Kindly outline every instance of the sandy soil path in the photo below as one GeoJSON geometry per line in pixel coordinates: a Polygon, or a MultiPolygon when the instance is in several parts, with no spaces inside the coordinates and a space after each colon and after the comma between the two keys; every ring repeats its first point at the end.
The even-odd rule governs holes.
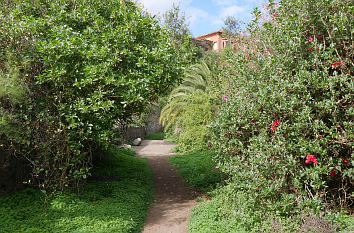
{"type": "Polygon", "coordinates": [[[195,200],[198,195],[196,191],[187,186],[176,172],[166,158],[175,154],[169,152],[176,145],[160,140],[144,140],[140,146],[133,147],[139,157],[146,157],[151,168],[154,178],[155,192],[154,190],[155,198],[154,203],[148,212],[148,216],[146,224],[142,233],[187,233],[188,217],[191,210],[196,204],[195,200]]]}

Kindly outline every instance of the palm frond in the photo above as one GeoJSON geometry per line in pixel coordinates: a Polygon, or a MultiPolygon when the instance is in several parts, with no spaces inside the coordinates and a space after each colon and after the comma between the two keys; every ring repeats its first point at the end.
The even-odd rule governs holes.
{"type": "Polygon", "coordinates": [[[212,78],[212,74],[207,63],[203,62],[191,66],[185,71],[184,78],[180,86],[179,86],[172,91],[169,97],[169,100],[166,106],[162,109],[160,117],[160,122],[165,128],[167,130],[174,126],[177,122],[179,117],[184,110],[187,104],[188,96],[199,90],[203,92],[207,91],[208,84],[211,78],[212,78]]]}

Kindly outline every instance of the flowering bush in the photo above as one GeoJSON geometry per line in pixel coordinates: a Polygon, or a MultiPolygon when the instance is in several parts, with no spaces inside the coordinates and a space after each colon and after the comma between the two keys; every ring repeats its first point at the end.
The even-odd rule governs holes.
{"type": "Polygon", "coordinates": [[[212,149],[216,152],[215,159],[220,169],[230,175],[234,193],[241,193],[254,202],[256,209],[275,211],[280,215],[289,215],[297,213],[298,209],[312,208],[317,211],[328,203],[348,209],[353,207],[353,198],[351,194],[354,183],[353,163],[354,127],[352,119],[354,114],[353,93],[353,58],[351,54],[351,33],[349,25],[353,26],[350,13],[351,5],[348,1],[283,0],[276,4],[271,0],[267,6],[269,15],[265,17],[256,9],[254,21],[249,25],[250,37],[248,48],[255,48],[252,53],[228,52],[229,63],[234,67],[234,74],[227,83],[232,84],[225,87],[227,102],[221,100],[217,121],[212,125],[213,134],[212,149]],[[280,208],[285,200],[288,208],[280,208]]]}
{"type": "Polygon", "coordinates": [[[315,165],[319,164],[318,163],[318,160],[316,159],[314,155],[308,155],[306,158],[305,164],[306,162],[306,164],[313,163],[315,165]]]}

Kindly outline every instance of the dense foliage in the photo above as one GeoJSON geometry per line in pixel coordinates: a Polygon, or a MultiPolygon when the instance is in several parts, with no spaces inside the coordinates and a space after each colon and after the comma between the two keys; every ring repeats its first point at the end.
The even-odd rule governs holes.
{"type": "Polygon", "coordinates": [[[119,232],[127,232],[125,233],[141,232],[146,217],[147,203],[151,200],[152,186],[152,174],[145,160],[132,156],[130,151],[117,151],[112,150],[99,155],[103,158],[98,163],[95,169],[93,177],[79,194],[74,192],[68,192],[60,193],[55,196],[45,196],[38,190],[28,189],[5,196],[0,196],[0,223],[2,232],[119,232]]]}
{"type": "Polygon", "coordinates": [[[186,21],[186,17],[184,12],[180,10],[180,6],[173,3],[172,8],[167,11],[163,14],[163,20],[164,26],[167,30],[171,39],[175,45],[175,46],[179,47],[185,43],[191,42],[190,41],[190,39],[191,33],[188,27],[189,26],[187,22],[186,21]]]}
{"type": "MultiPolygon", "coordinates": [[[[347,1],[302,1],[285,0],[278,3],[270,2],[265,6],[266,16],[256,9],[254,21],[249,25],[250,37],[243,51],[229,51],[227,55],[229,64],[234,70],[223,93],[219,95],[220,104],[217,119],[211,127],[214,139],[210,142],[219,168],[230,176],[230,183],[224,196],[238,211],[228,211],[228,218],[242,218],[250,221],[242,221],[243,226],[249,229],[269,220],[269,215],[263,213],[271,213],[280,218],[300,215],[312,211],[318,213],[331,207],[340,207],[349,214],[353,209],[354,174],[353,165],[353,132],[353,56],[351,52],[353,25],[351,14],[352,4],[347,1]]],[[[288,224],[279,222],[282,230],[288,224]]]]}
{"type": "Polygon", "coordinates": [[[125,121],[133,114],[141,111],[146,104],[156,99],[178,81],[181,71],[181,64],[188,61],[189,55],[181,49],[177,51],[171,44],[167,31],[160,27],[156,19],[137,7],[132,1],[120,0],[95,1],[73,0],[38,1],[22,0],[0,2],[0,145],[1,155],[24,157],[33,171],[30,182],[35,181],[42,188],[62,188],[73,183],[78,183],[88,175],[92,155],[97,148],[106,146],[115,133],[112,129],[115,123],[125,121]]]}
{"type": "Polygon", "coordinates": [[[172,137],[178,144],[175,150],[181,152],[185,152],[200,151],[208,149],[208,142],[211,133],[207,126],[207,124],[211,122],[215,115],[213,111],[215,106],[213,99],[211,95],[211,91],[215,86],[215,82],[212,71],[211,65],[204,61],[190,66],[186,70],[183,76],[183,80],[181,84],[172,90],[167,103],[164,107],[161,112],[160,120],[164,127],[168,137],[172,137]]]}

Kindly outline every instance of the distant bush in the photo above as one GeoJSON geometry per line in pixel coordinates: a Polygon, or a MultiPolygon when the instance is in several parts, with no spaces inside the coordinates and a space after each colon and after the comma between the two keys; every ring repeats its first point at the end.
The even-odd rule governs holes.
{"type": "Polygon", "coordinates": [[[132,114],[141,112],[145,106],[166,91],[178,81],[182,70],[181,65],[187,62],[190,54],[176,51],[171,44],[166,31],[161,27],[156,19],[137,7],[132,1],[57,0],[53,1],[41,0],[37,1],[25,0],[0,2],[0,85],[0,150],[12,155],[24,157],[33,170],[31,183],[35,182],[42,188],[62,188],[85,179],[88,175],[92,156],[98,147],[105,147],[115,134],[112,128],[115,123],[127,120],[132,114]]]}
{"type": "MultiPolygon", "coordinates": [[[[353,57],[350,52],[352,43],[350,28],[354,27],[350,12],[352,7],[349,1],[333,1],[285,0],[278,3],[270,1],[266,8],[267,14],[263,19],[260,11],[255,10],[255,20],[249,25],[250,37],[248,48],[254,48],[253,52],[248,54],[229,51],[228,59],[234,70],[234,75],[229,78],[230,86],[226,87],[223,96],[219,96],[220,107],[216,121],[211,127],[214,136],[210,143],[216,154],[217,167],[231,176],[231,185],[235,200],[242,196],[246,198],[248,203],[253,203],[254,212],[260,210],[282,216],[292,216],[307,209],[317,212],[331,206],[338,206],[348,211],[353,208],[352,188],[354,184],[353,155],[354,138],[353,123],[353,57]]],[[[262,213],[258,219],[254,218],[251,222],[255,226],[263,220],[262,213]]]]}

